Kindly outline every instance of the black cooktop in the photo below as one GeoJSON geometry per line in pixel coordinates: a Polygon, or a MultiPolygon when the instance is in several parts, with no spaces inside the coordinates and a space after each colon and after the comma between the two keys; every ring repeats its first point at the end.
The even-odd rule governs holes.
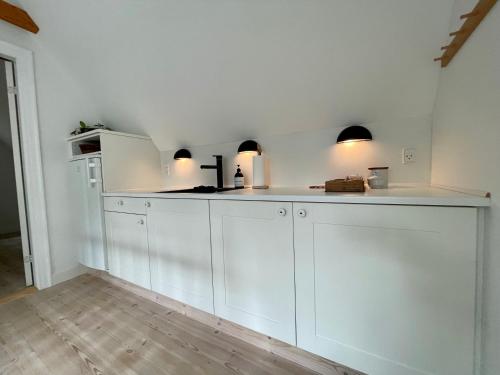
{"type": "Polygon", "coordinates": [[[193,188],[187,189],[172,190],[162,191],[158,192],[161,193],[213,193],[227,191],[241,189],[243,188],[227,187],[221,188],[217,188],[214,186],[207,186],[201,185],[193,188]]]}

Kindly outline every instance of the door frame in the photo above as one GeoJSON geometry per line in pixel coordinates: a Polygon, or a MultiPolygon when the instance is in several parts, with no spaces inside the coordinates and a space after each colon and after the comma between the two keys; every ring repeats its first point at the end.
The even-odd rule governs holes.
{"type": "MultiPolygon", "coordinates": [[[[22,173],[24,180],[26,210],[32,258],[34,286],[40,289],[50,287],[52,283],[51,263],[44,182],[41,153],[35,83],[33,52],[28,50],[0,40],[0,56],[14,63],[17,89],[18,120],[20,135],[18,141],[21,147],[19,158],[23,160],[22,173]],[[23,134],[30,134],[24,137],[23,134]]],[[[20,164],[15,166],[16,170],[21,168],[20,164]]],[[[24,182],[16,180],[16,184],[24,182]]]]}
{"type": "Polygon", "coordinates": [[[14,62],[2,59],[4,66],[4,70],[6,77],[9,116],[11,131],[11,138],[14,169],[15,170],[14,179],[17,195],[18,217],[19,225],[21,236],[22,252],[26,286],[33,286],[33,272],[31,252],[29,240],[29,234],[28,219],[26,215],[26,208],[23,172],[19,139],[19,129],[17,97],[16,90],[10,89],[16,87],[14,62]]]}

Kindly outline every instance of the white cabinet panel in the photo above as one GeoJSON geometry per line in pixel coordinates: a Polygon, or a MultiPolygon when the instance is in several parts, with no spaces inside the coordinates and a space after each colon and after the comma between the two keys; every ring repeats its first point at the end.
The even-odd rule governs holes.
{"type": "Polygon", "coordinates": [[[151,279],[152,290],[210,313],[214,313],[213,304],[212,272],[210,238],[209,205],[208,200],[178,199],[152,199],[148,202],[148,236],[150,249],[151,279]]]}
{"type": "Polygon", "coordinates": [[[297,312],[297,342],[299,347],[373,375],[405,375],[428,374],[451,375],[474,374],[476,245],[477,211],[472,208],[461,208],[316,204],[295,203],[295,233],[297,312]],[[304,210],[305,214],[299,216],[299,210],[304,210]]]}
{"type": "Polygon", "coordinates": [[[103,161],[104,191],[117,191],[143,189],[157,190],[161,185],[161,161],[159,152],[152,140],[147,137],[143,137],[108,131],[100,131],[100,139],[103,161]]]}
{"type": "Polygon", "coordinates": [[[72,194],[71,205],[71,210],[74,214],[71,217],[71,225],[74,231],[74,246],[78,248],[79,262],[88,267],[105,271],[107,258],[105,242],[105,235],[103,207],[101,194],[102,192],[100,158],[87,158],[70,162],[70,189],[72,194]]]}
{"type": "Polygon", "coordinates": [[[211,216],[215,313],[219,316],[291,344],[295,344],[295,303],[294,280],[293,224],[291,203],[267,202],[211,201],[211,216]]]}
{"type": "Polygon", "coordinates": [[[145,204],[146,200],[142,198],[118,197],[104,197],[104,210],[107,211],[121,212],[125,213],[142,214],[146,214],[146,208],[145,204]]]}
{"type": "Polygon", "coordinates": [[[146,216],[132,214],[112,212],[105,212],[108,255],[109,273],[112,275],[138,285],[151,290],[147,232],[146,225],[146,216]]]}

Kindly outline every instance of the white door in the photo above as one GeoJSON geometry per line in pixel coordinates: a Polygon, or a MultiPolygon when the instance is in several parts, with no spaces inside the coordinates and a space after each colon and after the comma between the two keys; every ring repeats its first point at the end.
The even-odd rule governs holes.
{"type": "Polygon", "coordinates": [[[292,203],[280,202],[210,201],[211,217],[215,314],[221,317],[293,345],[295,344],[295,307],[292,203]]]}
{"type": "Polygon", "coordinates": [[[152,199],[147,202],[148,234],[151,274],[151,286],[153,291],[167,296],[213,314],[212,262],[211,257],[209,210],[208,200],[178,199],[152,199]]]}
{"type": "Polygon", "coordinates": [[[112,275],[138,285],[151,290],[148,245],[146,223],[146,215],[140,215],[115,212],[105,212],[106,231],[108,255],[109,273],[112,275]]]}
{"type": "Polygon", "coordinates": [[[107,260],[105,239],[104,218],[102,199],[101,195],[102,191],[101,170],[100,166],[101,162],[100,158],[87,158],[79,160],[70,161],[70,186],[72,197],[71,201],[72,207],[72,225],[74,233],[74,245],[78,248],[79,262],[87,267],[101,270],[105,270],[107,265],[107,260]]]}
{"type": "Polygon", "coordinates": [[[20,133],[17,108],[17,89],[15,80],[14,67],[12,62],[4,60],[6,75],[8,98],[10,124],[11,126],[12,146],[15,169],[17,196],[20,224],[22,247],[26,284],[28,286],[33,284],[32,265],[29,238],[29,232],[24,191],[24,179],[22,165],[20,143],[20,133]]]}
{"type": "Polygon", "coordinates": [[[467,375],[473,374],[475,327],[476,230],[477,211],[472,208],[422,207],[336,204],[307,204],[295,203],[294,208],[295,226],[297,312],[297,342],[299,347],[372,375],[467,375]]]}

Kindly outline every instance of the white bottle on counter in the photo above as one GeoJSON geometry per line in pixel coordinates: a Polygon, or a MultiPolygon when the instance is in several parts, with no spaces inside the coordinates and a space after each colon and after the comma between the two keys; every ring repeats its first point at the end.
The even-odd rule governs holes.
{"type": "Polygon", "coordinates": [[[267,177],[268,173],[267,166],[267,161],[264,155],[254,155],[253,158],[253,180],[252,189],[267,189],[268,187],[267,177]]]}

